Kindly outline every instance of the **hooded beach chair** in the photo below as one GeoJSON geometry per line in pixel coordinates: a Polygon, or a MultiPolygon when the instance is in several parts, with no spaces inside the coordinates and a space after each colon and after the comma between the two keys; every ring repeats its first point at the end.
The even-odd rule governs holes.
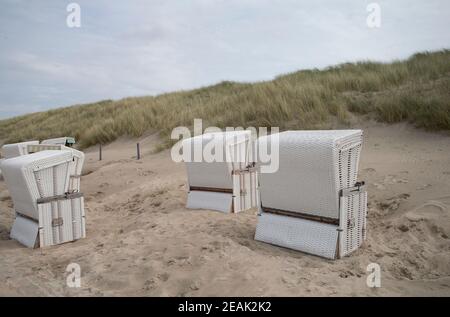
{"type": "MultiPolygon", "coordinates": [[[[1,150],[1,154],[0,163],[5,159],[7,159],[19,156],[28,154],[27,151],[27,147],[28,145],[32,145],[39,144],[39,141],[28,141],[24,142],[10,144],[6,144],[2,146],[1,150]]],[[[3,175],[0,169],[0,178],[3,179],[3,175]]]]}
{"type": "Polygon", "coordinates": [[[23,142],[11,144],[6,144],[2,146],[1,151],[2,158],[7,159],[23,155],[28,154],[27,150],[27,146],[30,145],[35,145],[39,144],[39,141],[26,141],[28,142],[23,142]]]}
{"type": "Polygon", "coordinates": [[[256,206],[258,201],[257,190],[258,178],[252,156],[252,140],[250,131],[233,131],[227,132],[206,133],[183,141],[183,151],[188,151],[191,155],[191,160],[185,161],[187,172],[189,189],[186,208],[194,209],[210,209],[225,212],[240,212],[256,206]],[[218,151],[214,152],[216,160],[201,158],[202,151],[214,148],[218,151]],[[200,157],[196,157],[196,151],[200,157]]]}
{"type": "Polygon", "coordinates": [[[71,137],[58,137],[60,138],[55,138],[43,140],[41,143],[41,144],[52,145],[63,145],[68,147],[72,147],[75,142],[75,138],[71,137]]]}
{"type": "Polygon", "coordinates": [[[60,138],[56,139],[51,139],[45,141],[51,141],[45,144],[43,143],[39,144],[39,141],[31,141],[13,144],[7,144],[2,147],[2,156],[6,159],[23,155],[25,155],[45,150],[67,150],[72,151],[73,155],[73,162],[70,167],[70,180],[69,191],[80,191],[80,182],[82,170],[83,165],[85,156],[83,152],[77,150],[67,146],[60,144],[56,144],[60,141],[67,138],[60,138]],[[52,140],[55,140],[55,143],[51,143],[52,140]]]}
{"type": "Polygon", "coordinates": [[[70,192],[70,173],[74,160],[74,155],[72,151],[62,150],[63,151],[47,150],[8,159],[1,161],[1,168],[5,181],[11,196],[16,216],[11,232],[11,237],[25,245],[32,248],[39,246],[44,247],[80,239],[85,237],[85,221],[84,200],[82,192],[70,192]]]}
{"type": "Polygon", "coordinates": [[[363,134],[361,130],[329,130],[327,131],[287,131],[278,134],[276,138],[269,136],[258,138],[258,145],[274,142],[278,142],[279,150],[279,170],[273,173],[263,173],[259,174],[260,184],[260,207],[255,239],[261,241],[332,259],[340,258],[357,249],[366,238],[366,225],[367,195],[364,184],[356,181],[363,134]]]}

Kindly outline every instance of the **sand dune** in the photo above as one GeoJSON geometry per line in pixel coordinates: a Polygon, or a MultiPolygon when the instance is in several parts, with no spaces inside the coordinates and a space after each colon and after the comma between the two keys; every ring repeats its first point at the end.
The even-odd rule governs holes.
{"type": "Polygon", "coordinates": [[[119,140],[103,148],[103,161],[98,161],[97,149],[89,148],[81,186],[86,197],[87,219],[87,238],[76,242],[43,249],[31,250],[8,238],[13,219],[12,203],[4,183],[0,181],[0,295],[75,296],[103,295],[150,296],[327,296],[331,295],[372,296],[415,295],[450,296],[450,136],[420,131],[403,124],[391,126],[374,123],[365,123],[365,138],[359,177],[369,184],[368,238],[364,246],[351,256],[337,261],[331,261],[255,241],[256,210],[238,214],[224,214],[213,211],[185,209],[186,181],[184,165],[171,162],[169,151],[151,154],[158,140],[154,134],[140,140],[144,151],[142,160],[138,161],[133,158],[136,140],[119,140]],[[75,289],[66,287],[66,266],[73,261],[81,266],[82,278],[81,288],[75,289]],[[381,288],[375,289],[366,286],[367,266],[371,261],[381,265],[381,288]]]}

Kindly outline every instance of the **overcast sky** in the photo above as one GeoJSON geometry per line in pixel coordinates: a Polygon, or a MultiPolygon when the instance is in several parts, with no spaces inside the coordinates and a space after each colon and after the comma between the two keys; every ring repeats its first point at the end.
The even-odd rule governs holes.
{"type": "Polygon", "coordinates": [[[150,95],[213,84],[223,80],[244,81],[266,80],[283,73],[309,68],[319,68],[347,61],[368,60],[387,61],[404,58],[418,51],[450,48],[450,0],[398,0],[376,1],[354,0],[165,0],[130,1],[97,0],[69,1],[60,0],[32,1],[0,0],[0,118],[80,103],[142,95],[150,95]],[[79,3],[81,10],[81,28],[68,28],[66,21],[68,14],[65,7],[72,2],[79,3]],[[377,2],[381,8],[381,28],[367,27],[367,4],[377,2]]]}

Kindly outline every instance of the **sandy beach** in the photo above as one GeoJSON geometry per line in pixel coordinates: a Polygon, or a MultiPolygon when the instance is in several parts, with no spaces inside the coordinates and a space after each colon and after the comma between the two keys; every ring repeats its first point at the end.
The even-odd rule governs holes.
{"type": "Polygon", "coordinates": [[[138,140],[123,138],[103,147],[103,160],[98,162],[98,148],[90,148],[85,151],[86,157],[81,186],[86,198],[87,239],[43,249],[29,249],[10,239],[9,234],[14,217],[11,199],[4,183],[0,180],[0,296],[318,296],[450,296],[450,136],[416,129],[406,124],[387,125],[372,122],[363,124],[365,137],[361,160],[359,178],[368,184],[369,201],[368,222],[368,237],[363,246],[349,257],[333,261],[258,242],[253,239],[257,220],[256,209],[237,214],[225,214],[215,211],[186,209],[186,174],[184,164],[172,162],[169,150],[153,153],[158,141],[157,135],[149,135],[138,140]],[[75,262],[81,266],[81,288],[66,287],[66,266],[75,262]],[[381,268],[381,288],[370,288],[366,285],[367,267],[371,263],[378,263],[381,268]],[[142,159],[138,161],[134,157],[137,140],[141,144],[142,159]]]}

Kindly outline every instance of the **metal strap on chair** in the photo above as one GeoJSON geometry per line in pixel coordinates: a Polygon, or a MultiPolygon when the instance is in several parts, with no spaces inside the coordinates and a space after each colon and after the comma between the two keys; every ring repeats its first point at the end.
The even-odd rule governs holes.
{"type": "Polygon", "coordinates": [[[72,193],[66,193],[62,195],[58,195],[47,197],[45,197],[37,199],[37,204],[43,204],[55,201],[72,199],[79,198],[84,196],[84,194],[80,192],[74,192],[72,193]]]}
{"type": "MultiPolygon", "coordinates": [[[[283,210],[272,208],[265,207],[261,205],[261,211],[264,212],[279,215],[287,216],[325,223],[335,225],[339,225],[339,219],[332,218],[314,215],[305,213],[283,210]]],[[[364,192],[366,188],[365,181],[355,183],[355,186],[341,190],[340,196],[343,197],[352,195],[364,192]]],[[[351,220],[349,218],[349,226],[352,226],[351,220]]]]}

